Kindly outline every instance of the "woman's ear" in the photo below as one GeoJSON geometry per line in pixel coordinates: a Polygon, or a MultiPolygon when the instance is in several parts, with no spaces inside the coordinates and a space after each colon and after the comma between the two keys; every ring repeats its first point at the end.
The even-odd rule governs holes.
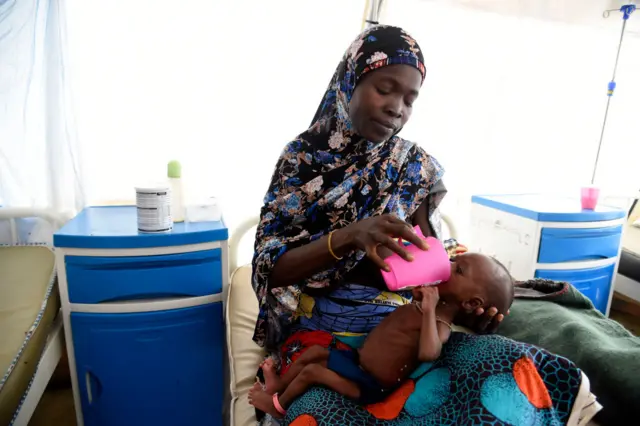
{"type": "Polygon", "coordinates": [[[477,308],[484,306],[484,301],[482,298],[478,297],[474,297],[472,298],[462,302],[462,306],[465,312],[470,313],[474,312],[477,308]]]}

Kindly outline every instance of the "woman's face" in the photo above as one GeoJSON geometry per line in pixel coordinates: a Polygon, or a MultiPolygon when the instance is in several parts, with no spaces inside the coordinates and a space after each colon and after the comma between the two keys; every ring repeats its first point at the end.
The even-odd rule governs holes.
{"type": "Polygon", "coordinates": [[[349,115],[356,132],[361,136],[372,142],[382,142],[387,140],[403,127],[411,115],[413,102],[417,99],[421,83],[421,74],[417,69],[409,65],[398,64],[386,66],[366,74],[357,85],[349,105],[349,115]]]}

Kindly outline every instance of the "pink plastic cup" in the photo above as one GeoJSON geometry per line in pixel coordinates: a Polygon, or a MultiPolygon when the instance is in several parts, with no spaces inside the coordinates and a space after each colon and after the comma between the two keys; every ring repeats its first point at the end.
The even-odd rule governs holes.
{"type": "Polygon", "coordinates": [[[425,251],[412,244],[404,247],[406,250],[413,255],[414,260],[410,262],[405,260],[399,255],[395,253],[384,260],[390,267],[390,272],[382,271],[382,275],[389,290],[396,291],[403,289],[427,285],[435,285],[449,280],[451,273],[451,267],[448,253],[442,244],[438,239],[431,237],[425,238],[418,226],[415,226],[415,230],[419,237],[426,240],[430,250],[425,251]]]}
{"type": "Polygon", "coordinates": [[[596,208],[598,201],[600,191],[599,188],[593,187],[582,187],[581,190],[581,203],[582,209],[593,210],[596,208]]]}

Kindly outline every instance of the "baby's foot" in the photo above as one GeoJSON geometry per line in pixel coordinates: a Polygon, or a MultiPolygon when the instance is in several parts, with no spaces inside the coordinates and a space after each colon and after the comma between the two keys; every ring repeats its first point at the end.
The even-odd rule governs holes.
{"type": "Polygon", "coordinates": [[[281,389],[282,382],[275,369],[275,364],[272,358],[267,358],[260,366],[262,370],[265,381],[265,392],[271,395],[277,392],[280,392],[284,389],[281,389]]]}
{"type": "Polygon", "coordinates": [[[253,387],[249,390],[248,397],[249,403],[256,408],[276,418],[282,418],[283,416],[278,412],[273,404],[273,396],[262,390],[262,385],[259,383],[255,383],[253,387]]]}

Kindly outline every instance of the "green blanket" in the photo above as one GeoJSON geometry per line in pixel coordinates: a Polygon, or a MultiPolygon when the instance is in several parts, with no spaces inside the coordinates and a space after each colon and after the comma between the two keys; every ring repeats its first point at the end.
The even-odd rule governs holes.
{"type": "Polygon", "coordinates": [[[618,323],[605,317],[593,307],[592,303],[570,284],[541,280],[532,280],[518,284],[516,291],[516,297],[509,316],[505,319],[499,329],[499,333],[515,340],[533,344],[570,359],[585,372],[591,382],[591,390],[596,396],[604,408],[595,419],[603,424],[627,424],[630,418],[640,419],[640,338],[634,336],[618,323]]]}

